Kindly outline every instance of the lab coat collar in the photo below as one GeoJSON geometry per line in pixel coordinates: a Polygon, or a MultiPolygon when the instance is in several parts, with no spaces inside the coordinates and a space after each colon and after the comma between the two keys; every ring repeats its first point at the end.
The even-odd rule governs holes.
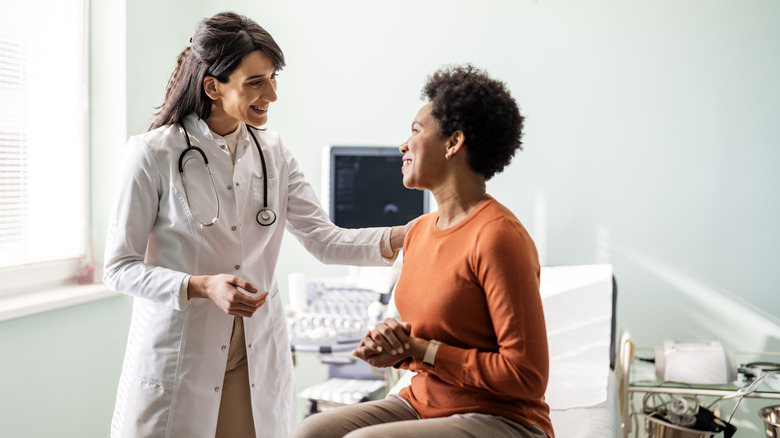
{"type": "MultiPolygon", "coordinates": [[[[213,134],[206,122],[193,113],[185,117],[183,121],[187,125],[188,129],[195,131],[212,141],[219,144],[225,144],[225,139],[215,139],[213,134]]],[[[241,158],[250,145],[252,141],[249,137],[248,129],[245,123],[239,122],[239,130],[238,143],[236,149],[236,153],[235,162],[237,163],[241,158]]],[[[229,156],[229,152],[225,148],[224,152],[229,156]]]]}

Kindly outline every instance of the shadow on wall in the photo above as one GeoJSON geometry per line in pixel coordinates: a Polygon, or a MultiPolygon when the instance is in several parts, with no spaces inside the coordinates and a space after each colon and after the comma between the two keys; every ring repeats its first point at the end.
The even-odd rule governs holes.
{"type": "Polygon", "coordinates": [[[667,320],[683,315],[685,326],[696,325],[707,333],[711,333],[726,347],[733,350],[748,351],[780,351],[780,319],[742,299],[735,293],[708,282],[676,267],[626,248],[612,247],[615,254],[623,257],[667,285],[677,296],[674,305],[669,308],[688,308],[688,310],[670,315],[658,315],[661,320],[667,320]]]}

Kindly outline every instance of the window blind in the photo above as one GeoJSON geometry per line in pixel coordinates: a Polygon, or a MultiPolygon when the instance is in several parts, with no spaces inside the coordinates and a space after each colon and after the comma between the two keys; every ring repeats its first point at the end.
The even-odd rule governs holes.
{"type": "Polygon", "coordinates": [[[85,0],[1,0],[0,5],[0,268],[72,259],[84,258],[86,252],[87,110],[86,15],[85,0]]]}
{"type": "Polygon", "coordinates": [[[22,247],[27,235],[26,219],[27,173],[26,141],[24,137],[23,119],[21,115],[24,110],[25,73],[24,68],[24,46],[19,34],[19,7],[9,2],[3,2],[0,14],[0,67],[0,205],[2,209],[0,213],[0,247],[4,264],[8,264],[12,256],[24,251],[22,247]]]}

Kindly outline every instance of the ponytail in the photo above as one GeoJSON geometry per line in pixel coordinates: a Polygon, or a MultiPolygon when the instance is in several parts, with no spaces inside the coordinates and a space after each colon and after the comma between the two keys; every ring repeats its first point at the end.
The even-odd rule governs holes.
{"type": "Polygon", "coordinates": [[[195,102],[187,97],[192,95],[193,77],[194,70],[197,70],[197,60],[193,59],[192,46],[188,46],[178,55],[175,66],[166,86],[164,102],[159,109],[154,120],[149,129],[152,130],[165,125],[179,123],[187,114],[192,113],[195,109],[195,102]]]}

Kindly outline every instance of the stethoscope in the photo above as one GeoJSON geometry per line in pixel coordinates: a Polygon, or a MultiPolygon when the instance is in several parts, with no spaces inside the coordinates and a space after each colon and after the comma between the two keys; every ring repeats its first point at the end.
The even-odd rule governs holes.
{"type": "MultiPolygon", "coordinates": [[[[191,210],[194,217],[200,223],[201,228],[210,227],[217,223],[219,219],[220,210],[219,197],[210,167],[206,156],[202,149],[191,144],[188,133],[182,122],[178,123],[184,131],[186,141],[188,146],[180,155],[178,165],[179,172],[182,179],[187,203],[191,210]],[[191,205],[188,195],[186,179],[183,166],[185,155],[192,150],[198,152],[202,157],[208,172],[216,198],[217,210],[216,214],[210,222],[205,223],[198,218],[191,205]]],[[[247,124],[247,129],[256,146],[260,156],[263,174],[263,208],[256,214],[256,221],[263,226],[268,226],[274,223],[276,219],[276,215],[273,210],[269,209],[267,205],[268,194],[267,171],[264,155],[258,141],[247,124]]]]}

